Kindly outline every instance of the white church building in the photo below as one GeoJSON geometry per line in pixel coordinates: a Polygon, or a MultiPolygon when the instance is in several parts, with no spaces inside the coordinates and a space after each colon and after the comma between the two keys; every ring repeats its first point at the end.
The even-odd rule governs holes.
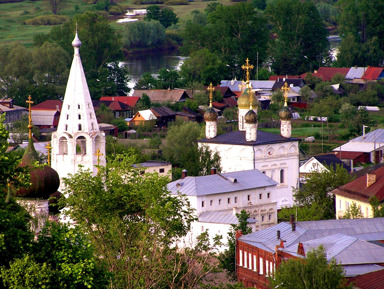
{"type": "Polygon", "coordinates": [[[82,64],[79,51],[81,43],[76,30],[76,34],[72,44],[74,48],[74,54],[63,103],[57,131],[52,134],[52,159],[51,164],[52,168],[58,172],[61,182],[60,189],[64,187],[62,179],[78,172],[81,164],[84,170],[91,170],[95,175],[97,172],[97,165],[105,166],[106,162],[105,157],[105,134],[99,128],[89,91],[82,64]]]}

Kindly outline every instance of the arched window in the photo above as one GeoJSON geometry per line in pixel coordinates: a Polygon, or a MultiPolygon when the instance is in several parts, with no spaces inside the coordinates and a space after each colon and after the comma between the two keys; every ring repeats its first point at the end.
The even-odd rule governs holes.
{"type": "Polygon", "coordinates": [[[280,183],[284,183],[284,169],[281,169],[280,172],[280,183]]]}
{"type": "Polygon", "coordinates": [[[101,138],[98,134],[95,139],[95,149],[96,153],[97,151],[98,150],[102,151],[102,147],[101,147],[102,145],[101,138]]]}
{"type": "Polygon", "coordinates": [[[87,153],[86,148],[86,138],[82,136],[81,136],[76,139],[76,155],[85,155],[87,153]]]}
{"type": "Polygon", "coordinates": [[[66,155],[68,154],[68,150],[67,139],[65,137],[61,137],[59,140],[59,154],[62,155],[66,155]]]}

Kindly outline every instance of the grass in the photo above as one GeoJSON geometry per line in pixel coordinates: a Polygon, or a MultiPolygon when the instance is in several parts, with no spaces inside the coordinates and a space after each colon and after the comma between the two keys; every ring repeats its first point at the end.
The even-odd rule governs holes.
{"type": "MultiPolygon", "coordinates": [[[[4,45],[16,43],[20,43],[28,47],[32,47],[34,34],[39,33],[47,33],[51,30],[52,26],[44,25],[25,25],[23,21],[42,15],[47,15],[52,14],[48,0],[40,0],[34,1],[26,0],[26,1],[14,3],[0,3],[0,45],[4,45]]],[[[87,11],[94,11],[96,6],[81,0],[62,0],[62,5],[58,14],[72,17],[76,14],[80,14],[87,11]]],[[[166,6],[175,12],[179,18],[179,22],[182,26],[190,17],[193,10],[198,10],[202,12],[211,1],[197,1],[193,2],[189,2],[189,5],[180,5],[166,6]]],[[[143,9],[149,5],[136,5],[132,4],[132,0],[123,0],[118,3],[126,9],[133,9],[138,8],[143,9]]],[[[124,25],[117,24],[115,19],[111,20],[111,26],[120,31],[123,29],[124,25]]],[[[220,0],[219,2],[225,5],[235,4],[229,0],[220,0]]]]}

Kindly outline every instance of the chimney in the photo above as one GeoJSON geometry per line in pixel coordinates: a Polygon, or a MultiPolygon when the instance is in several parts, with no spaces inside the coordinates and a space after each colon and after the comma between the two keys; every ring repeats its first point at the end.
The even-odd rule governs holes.
{"type": "Polygon", "coordinates": [[[215,175],[217,171],[217,169],[213,167],[211,169],[211,175],[215,175]]]}
{"type": "Polygon", "coordinates": [[[187,176],[187,170],[185,169],[183,170],[182,171],[182,179],[186,178],[187,176]]]}
{"type": "Polygon", "coordinates": [[[296,223],[292,223],[292,231],[293,233],[296,229],[296,223]]]}
{"type": "Polygon", "coordinates": [[[277,230],[277,239],[280,240],[281,234],[280,230],[277,230]]]}
{"type": "Polygon", "coordinates": [[[235,238],[236,240],[242,236],[243,235],[241,230],[237,230],[235,233],[235,238]]]}
{"type": "Polygon", "coordinates": [[[292,227],[292,231],[293,233],[296,229],[296,224],[294,219],[294,215],[292,215],[294,214],[290,215],[290,222],[292,227]]]}
{"type": "Polygon", "coordinates": [[[367,187],[368,187],[375,183],[376,181],[376,174],[367,173],[367,187]]]}
{"type": "Polygon", "coordinates": [[[290,222],[291,224],[294,223],[294,214],[291,214],[290,217],[290,222]]]}

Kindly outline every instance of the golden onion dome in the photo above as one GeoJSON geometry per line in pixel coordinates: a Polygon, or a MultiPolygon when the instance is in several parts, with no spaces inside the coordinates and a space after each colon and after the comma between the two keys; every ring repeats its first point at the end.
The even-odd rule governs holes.
{"type": "Polygon", "coordinates": [[[251,89],[250,88],[246,88],[237,101],[238,107],[240,109],[249,109],[250,107],[250,93],[251,95],[252,103],[252,107],[254,108],[258,107],[258,100],[257,100],[255,95],[251,89]]]}
{"type": "Polygon", "coordinates": [[[204,116],[204,120],[207,121],[216,121],[218,117],[218,116],[217,112],[211,107],[210,107],[205,111],[204,116]]]}
{"type": "Polygon", "coordinates": [[[279,112],[279,116],[281,120],[288,120],[292,119],[292,112],[290,108],[286,106],[284,106],[279,112]]]}
{"type": "Polygon", "coordinates": [[[249,110],[245,115],[245,123],[250,124],[256,124],[258,119],[257,116],[257,114],[253,111],[255,110],[249,110]]]}

